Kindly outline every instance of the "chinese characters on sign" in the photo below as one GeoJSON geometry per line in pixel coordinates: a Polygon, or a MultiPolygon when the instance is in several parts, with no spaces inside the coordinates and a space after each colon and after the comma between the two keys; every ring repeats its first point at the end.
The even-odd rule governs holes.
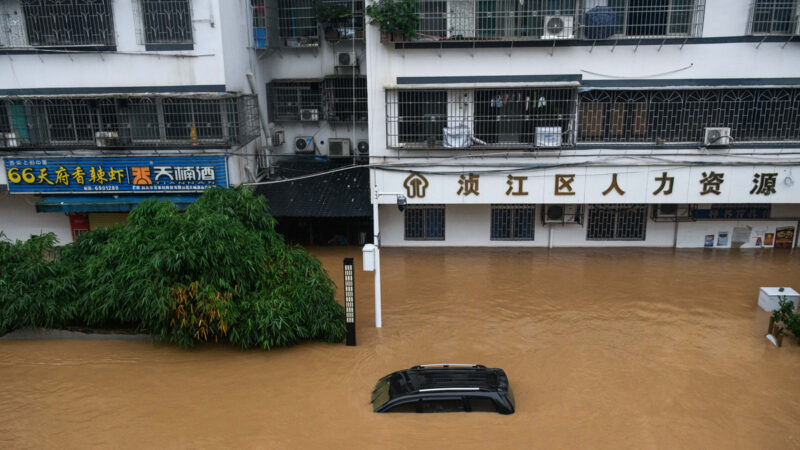
{"type": "Polygon", "coordinates": [[[459,183],[460,187],[457,193],[459,195],[469,196],[470,194],[479,195],[479,175],[472,174],[470,173],[467,178],[462,174],[459,178],[459,183]]]}
{"type": "Polygon", "coordinates": [[[766,196],[776,193],[776,188],[775,190],[777,173],[763,173],[759,174],[755,174],[753,180],[754,186],[750,192],[750,194],[755,194],[757,195],[762,194],[766,196]]]}
{"type": "Polygon", "coordinates": [[[625,195],[625,191],[622,190],[619,186],[617,176],[618,178],[618,174],[614,173],[612,177],[611,185],[602,193],[604,196],[609,194],[612,190],[616,190],[617,193],[622,196],[625,195]]]}
{"type": "Polygon", "coordinates": [[[225,165],[225,157],[219,157],[183,157],[161,158],[157,157],[105,158],[81,158],[41,160],[10,159],[6,161],[10,192],[82,192],[106,191],[129,192],[166,191],[199,191],[214,185],[228,186],[225,165]]]}
{"type": "Polygon", "coordinates": [[[526,196],[529,194],[523,190],[523,183],[529,178],[526,176],[523,177],[519,176],[508,175],[507,185],[509,186],[507,192],[506,190],[506,195],[519,196],[526,196]],[[514,188],[516,184],[516,189],[514,188]]]}
{"type": "Polygon", "coordinates": [[[663,195],[671,195],[673,191],[674,183],[674,177],[668,177],[668,172],[663,172],[661,177],[656,177],[655,180],[660,182],[660,186],[653,193],[653,195],[658,195],[659,193],[663,193],[663,195]]]}
{"type": "Polygon", "coordinates": [[[702,174],[703,178],[699,181],[703,186],[702,190],[699,195],[706,195],[710,193],[717,195],[721,194],[720,190],[720,186],[724,181],[724,173],[716,173],[712,171],[709,173],[703,172],[702,174]]]}

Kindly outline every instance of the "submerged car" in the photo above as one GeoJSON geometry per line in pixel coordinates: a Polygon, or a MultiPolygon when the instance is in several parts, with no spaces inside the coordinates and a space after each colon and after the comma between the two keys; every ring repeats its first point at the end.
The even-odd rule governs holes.
{"type": "Polygon", "coordinates": [[[372,393],[371,401],[374,412],[415,412],[419,413],[464,411],[469,412],[495,412],[503,414],[512,414],[515,410],[514,398],[505,372],[501,369],[474,364],[431,364],[416,366],[389,374],[379,380],[372,393]]]}

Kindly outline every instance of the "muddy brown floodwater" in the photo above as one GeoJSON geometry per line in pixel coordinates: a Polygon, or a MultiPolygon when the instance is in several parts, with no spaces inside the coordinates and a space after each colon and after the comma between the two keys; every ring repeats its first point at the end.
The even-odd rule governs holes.
{"type": "Polygon", "coordinates": [[[143,448],[209,447],[294,448],[800,448],[800,348],[789,338],[777,349],[764,339],[769,316],[756,306],[759,286],[800,285],[800,253],[776,250],[726,251],[633,249],[597,250],[384,249],[384,329],[373,329],[372,276],[361,269],[359,248],[313,248],[338,284],[342,279],[341,258],[356,256],[358,347],[313,343],[266,352],[211,346],[188,351],[144,342],[98,341],[0,341],[0,447],[5,448],[143,448]],[[510,416],[482,413],[422,414],[373,414],[368,395],[379,376],[420,363],[479,362],[506,370],[516,395],[517,412],[510,416]]]}

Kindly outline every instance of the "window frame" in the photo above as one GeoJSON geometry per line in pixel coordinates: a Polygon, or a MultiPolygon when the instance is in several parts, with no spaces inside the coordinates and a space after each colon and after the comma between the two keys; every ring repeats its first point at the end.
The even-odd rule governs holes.
{"type": "Polygon", "coordinates": [[[409,241],[442,241],[446,240],[446,205],[407,205],[404,215],[404,240],[409,241]],[[441,228],[441,235],[432,235],[429,232],[429,220],[435,219],[428,216],[428,212],[432,213],[435,211],[441,211],[441,225],[435,228],[441,228]],[[415,226],[421,230],[420,236],[410,236],[409,230],[414,225],[409,222],[415,218],[411,217],[411,211],[421,211],[418,218],[422,223],[415,226]]]}
{"type": "Polygon", "coordinates": [[[800,1],[796,0],[788,0],[786,5],[775,4],[778,0],[753,0],[750,10],[750,14],[748,26],[748,34],[753,35],[769,35],[790,36],[800,34],[800,27],[798,24],[798,17],[800,17],[800,1]],[[790,21],[778,21],[775,17],[777,12],[782,9],[787,9],[790,21]],[[758,14],[769,14],[770,18],[768,21],[758,20],[758,14]],[[778,23],[783,23],[788,26],[788,30],[784,30],[776,29],[778,23]],[[768,30],[755,29],[763,25],[768,26],[768,30]],[[762,2],[767,2],[767,5],[758,5],[762,2]]]}
{"type": "Polygon", "coordinates": [[[495,241],[535,241],[536,206],[532,204],[492,204],[490,215],[490,240],[495,241]],[[526,220],[530,221],[529,227],[530,235],[528,236],[520,235],[521,225],[518,228],[517,224],[521,221],[518,217],[520,215],[528,215],[526,220]],[[500,225],[499,221],[503,219],[495,216],[499,216],[501,211],[508,211],[508,217],[509,223],[504,226],[508,230],[497,230],[495,225],[500,225]],[[499,236],[499,231],[508,231],[508,237],[499,236]]]}
{"type": "Polygon", "coordinates": [[[116,43],[116,32],[114,20],[114,2],[110,0],[97,0],[96,5],[80,5],[77,0],[64,0],[59,3],[54,3],[55,0],[22,0],[21,5],[24,18],[27,42],[29,46],[41,48],[99,48],[114,47],[116,43]],[[92,12],[97,17],[87,19],[94,25],[89,32],[96,34],[84,40],[77,40],[73,37],[68,39],[64,36],[81,35],[80,24],[81,19],[85,21],[90,14],[82,13],[81,8],[103,8],[92,12]],[[54,42],[47,42],[50,38],[54,42]]]}
{"type": "Polygon", "coordinates": [[[141,37],[140,43],[145,45],[145,51],[186,50],[192,50],[194,46],[194,29],[192,0],[134,0],[140,11],[134,13],[138,16],[141,37]],[[163,27],[175,17],[179,17],[183,23],[185,31],[180,36],[163,39],[158,38],[164,34],[162,27],[160,32],[158,26],[163,27]],[[169,11],[162,11],[165,6],[174,8],[178,7],[182,10],[173,9],[169,11]],[[154,7],[162,10],[148,11],[148,9],[154,7]],[[153,20],[156,27],[151,26],[153,20]],[[151,35],[154,31],[156,36],[151,35]]]}
{"type": "Polygon", "coordinates": [[[646,241],[647,235],[647,227],[649,220],[649,205],[619,205],[604,204],[600,205],[591,205],[588,209],[586,223],[586,241],[646,241]],[[625,217],[621,214],[626,212],[632,212],[640,215],[639,220],[641,224],[641,230],[632,232],[629,230],[621,229],[621,222],[625,217]],[[600,225],[593,225],[593,219],[603,221],[603,218],[600,212],[604,213],[608,216],[613,215],[612,222],[613,227],[609,230],[600,228],[600,225]],[[629,236],[635,232],[638,236],[629,236]],[[593,232],[599,233],[593,236],[593,232]]]}

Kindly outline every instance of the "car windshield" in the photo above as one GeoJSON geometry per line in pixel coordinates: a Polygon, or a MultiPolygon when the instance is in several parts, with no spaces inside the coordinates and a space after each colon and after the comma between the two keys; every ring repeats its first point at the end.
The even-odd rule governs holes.
{"type": "Polygon", "coordinates": [[[510,403],[513,409],[514,408],[515,410],[515,399],[511,387],[509,386],[507,390],[507,392],[506,396],[510,403]]]}
{"type": "Polygon", "coordinates": [[[377,410],[390,400],[390,395],[389,376],[382,378],[378,381],[374,390],[372,394],[372,400],[373,409],[377,410]]]}

